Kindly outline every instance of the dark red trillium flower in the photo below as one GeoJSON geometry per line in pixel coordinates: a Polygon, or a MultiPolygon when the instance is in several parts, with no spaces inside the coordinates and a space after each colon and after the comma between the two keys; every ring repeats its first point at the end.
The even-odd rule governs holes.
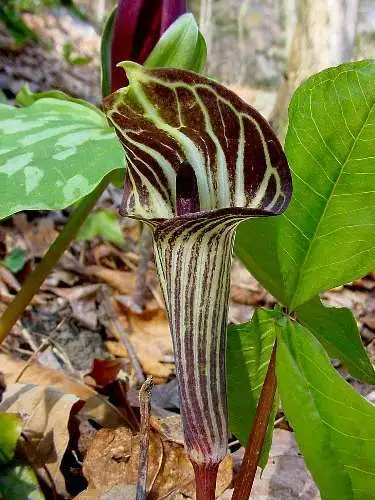
{"type": "Polygon", "coordinates": [[[132,61],[143,64],[161,36],[176,19],[186,12],[187,8],[186,4],[186,0],[119,0],[113,34],[111,56],[112,77],[111,80],[111,91],[113,92],[127,85],[127,81],[124,77],[124,72],[122,68],[115,67],[119,62],[126,61],[132,61]]]}

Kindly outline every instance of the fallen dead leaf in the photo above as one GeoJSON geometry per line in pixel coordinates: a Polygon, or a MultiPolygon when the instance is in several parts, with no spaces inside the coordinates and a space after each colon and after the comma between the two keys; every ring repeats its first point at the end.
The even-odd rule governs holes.
{"type": "Polygon", "coordinates": [[[92,369],[87,375],[91,377],[95,380],[96,385],[103,387],[115,381],[119,373],[123,368],[123,362],[120,360],[110,360],[94,359],[92,369]]]}
{"type": "MultiPolygon", "coordinates": [[[[139,453],[139,435],[133,435],[128,428],[120,428],[113,430],[103,429],[97,432],[91,447],[88,451],[84,463],[84,473],[89,483],[89,488],[99,490],[112,487],[119,484],[135,485],[138,477],[139,453]]],[[[152,430],[150,436],[148,480],[148,500],[154,500],[182,494],[192,499],[195,491],[194,473],[192,465],[186,456],[182,445],[176,442],[167,439],[162,435],[152,430]]],[[[217,487],[217,495],[221,494],[230,484],[232,480],[232,459],[228,455],[219,468],[217,487]]]]}
{"type": "Polygon", "coordinates": [[[103,285],[97,284],[92,284],[90,285],[78,286],[74,287],[62,288],[51,287],[50,290],[58,296],[67,299],[72,309],[72,316],[78,320],[83,325],[92,330],[96,329],[98,321],[98,315],[96,303],[97,294],[103,285]]]}
{"type": "Polygon", "coordinates": [[[60,389],[54,387],[38,386],[31,384],[11,384],[7,386],[0,407],[0,411],[20,414],[24,422],[23,433],[27,438],[22,445],[23,450],[28,460],[38,469],[38,473],[45,479],[48,485],[49,479],[43,467],[47,468],[54,482],[57,492],[62,495],[66,495],[65,480],[60,470],[60,466],[70,438],[68,426],[71,415],[78,412],[80,401],[75,395],[63,393],[60,389]]]}
{"type": "Polygon", "coordinates": [[[116,290],[123,294],[130,294],[134,288],[136,278],[134,273],[130,272],[125,272],[107,268],[102,266],[95,265],[93,266],[89,266],[85,268],[85,273],[89,276],[94,277],[104,282],[109,285],[116,290]]]}
{"type": "Polygon", "coordinates": [[[45,387],[56,388],[67,394],[72,394],[81,400],[86,402],[79,413],[82,417],[91,418],[99,424],[106,427],[115,427],[124,424],[124,419],[119,411],[95,391],[84,384],[71,378],[61,371],[52,370],[42,366],[37,361],[30,364],[20,377],[19,376],[25,366],[25,362],[4,354],[0,353],[0,367],[7,386],[16,382],[26,384],[33,384],[45,387]]]}

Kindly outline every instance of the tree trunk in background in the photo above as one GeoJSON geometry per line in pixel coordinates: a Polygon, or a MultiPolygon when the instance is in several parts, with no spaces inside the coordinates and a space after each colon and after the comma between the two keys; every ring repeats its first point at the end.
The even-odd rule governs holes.
{"type": "Polygon", "coordinates": [[[210,61],[210,51],[212,44],[212,6],[213,0],[200,0],[200,5],[199,26],[201,31],[205,38],[207,46],[207,50],[208,56],[207,61],[208,65],[210,61]]]}
{"type": "Polygon", "coordinates": [[[356,30],[358,7],[358,0],[297,0],[297,20],[290,49],[290,53],[284,80],[281,84],[274,109],[270,119],[271,124],[282,140],[285,138],[287,123],[287,110],[290,99],[295,89],[309,76],[323,69],[340,64],[351,59],[356,30]]]}

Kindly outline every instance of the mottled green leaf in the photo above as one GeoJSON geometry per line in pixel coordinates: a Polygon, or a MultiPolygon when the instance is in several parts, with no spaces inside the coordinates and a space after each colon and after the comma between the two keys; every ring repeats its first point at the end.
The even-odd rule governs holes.
{"type": "Polygon", "coordinates": [[[351,310],[347,308],[343,308],[327,307],[323,305],[318,296],[317,296],[297,308],[296,311],[299,322],[309,329],[324,346],[331,357],[339,359],[347,368],[353,377],[371,384],[375,384],[375,372],[362,341],[360,335],[355,318],[351,310]]]}
{"type": "Polygon", "coordinates": [[[10,413],[0,413],[0,466],[8,464],[14,456],[16,446],[22,430],[22,426],[23,426],[21,417],[19,415],[10,413]]]}
{"type": "Polygon", "coordinates": [[[0,474],[0,497],[4,500],[46,500],[41,490],[35,473],[30,466],[17,462],[11,464],[8,466],[1,469],[0,474]]]}
{"type": "MultiPolygon", "coordinates": [[[[250,322],[244,324],[228,326],[227,368],[229,424],[231,432],[239,439],[242,445],[246,446],[248,438],[252,425],[261,391],[267,371],[272,352],[276,334],[275,320],[278,314],[271,310],[257,308],[250,322]]],[[[277,410],[276,403],[272,414],[260,463],[260,467],[265,467],[271,445],[275,414],[277,410]]]]}
{"type": "Polygon", "coordinates": [[[292,201],[286,213],[274,220],[253,221],[243,224],[239,231],[237,246],[238,253],[250,270],[278,299],[293,309],[302,304],[323,290],[348,282],[365,274],[375,265],[375,192],[373,188],[375,179],[375,61],[363,61],[343,65],[322,72],[308,79],[294,94],[289,111],[289,126],[286,141],[286,154],[292,171],[294,191],[292,201]]]}
{"type": "Polygon", "coordinates": [[[0,104],[0,219],[22,210],[40,209],[53,210],[65,208],[88,194],[98,185],[105,175],[114,170],[123,167],[124,163],[122,151],[112,129],[108,125],[104,115],[98,111],[76,102],[46,97],[36,101],[30,106],[20,109],[0,104]]]}
{"type": "Polygon", "coordinates": [[[103,240],[108,241],[120,246],[124,243],[125,239],[117,216],[112,211],[104,209],[98,211],[89,215],[81,227],[77,237],[78,240],[90,240],[97,236],[102,238],[103,240]]]}
{"type": "Polygon", "coordinates": [[[278,331],[277,362],[276,366],[278,385],[284,411],[296,434],[297,441],[310,471],[320,490],[323,500],[369,500],[374,497],[375,487],[375,434],[375,408],[346,382],[342,378],[331,365],[328,357],[318,340],[306,328],[289,319],[278,331]]]}

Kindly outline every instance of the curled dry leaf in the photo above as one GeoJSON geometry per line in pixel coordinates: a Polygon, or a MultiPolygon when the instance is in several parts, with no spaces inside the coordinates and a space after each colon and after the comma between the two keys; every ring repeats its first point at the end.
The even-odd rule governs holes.
{"type": "Polygon", "coordinates": [[[48,484],[49,479],[43,467],[47,467],[59,494],[66,495],[65,480],[60,470],[61,462],[69,441],[69,433],[68,426],[71,415],[79,411],[79,399],[71,394],[65,394],[59,389],[53,387],[37,386],[30,384],[12,384],[7,387],[0,405],[0,411],[20,414],[24,422],[23,434],[26,438],[22,446],[24,452],[28,460],[38,471],[48,484]]]}
{"type": "MultiPolygon", "coordinates": [[[[84,473],[89,483],[89,490],[102,490],[120,484],[136,485],[138,475],[140,441],[139,434],[134,435],[128,428],[119,428],[114,430],[104,429],[97,432],[91,447],[88,451],[84,463],[84,473]]],[[[194,477],[194,472],[190,462],[185,454],[183,445],[178,442],[172,441],[176,431],[164,432],[166,426],[161,422],[158,427],[163,430],[162,434],[153,429],[158,428],[154,418],[150,435],[148,478],[147,482],[149,494],[147,499],[154,500],[161,498],[169,498],[173,493],[173,498],[177,495],[183,495],[192,498],[195,492],[194,477]]],[[[232,479],[232,459],[228,456],[220,466],[217,485],[217,495],[221,494],[230,484],[232,479]]]]}

